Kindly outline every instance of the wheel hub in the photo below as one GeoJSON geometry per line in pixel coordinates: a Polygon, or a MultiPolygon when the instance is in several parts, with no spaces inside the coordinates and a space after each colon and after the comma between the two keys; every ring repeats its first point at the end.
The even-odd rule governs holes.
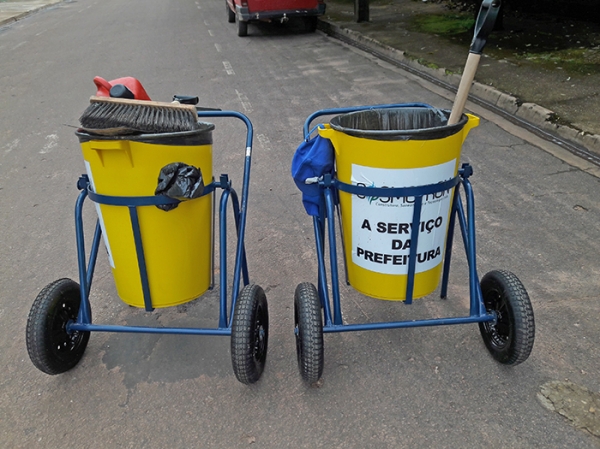
{"type": "Polygon", "coordinates": [[[57,352],[68,352],[73,350],[77,347],[80,337],[80,333],[77,331],[68,332],[67,328],[68,324],[76,319],[76,315],[71,307],[66,303],[62,303],[53,323],[52,330],[52,338],[55,342],[54,346],[57,352]]]}
{"type": "Polygon", "coordinates": [[[488,311],[492,311],[496,313],[496,320],[492,322],[484,323],[490,335],[491,344],[499,348],[503,348],[508,342],[510,338],[509,329],[510,328],[507,315],[505,312],[506,305],[499,294],[497,293],[493,301],[490,301],[489,307],[487,307],[488,311]]]}

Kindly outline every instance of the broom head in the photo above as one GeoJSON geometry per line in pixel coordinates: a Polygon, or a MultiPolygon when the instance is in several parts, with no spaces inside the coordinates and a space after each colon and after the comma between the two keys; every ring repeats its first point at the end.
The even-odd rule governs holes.
{"type": "Polygon", "coordinates": [[[196,106],[173,103],[92,96],[90,100],[90,104],[83,113],[80,119],[81,126],[86,130],[98,134],[110,134],[108,135],[139,133],[168,133],[190,131],[199,129],[196,106]]]}

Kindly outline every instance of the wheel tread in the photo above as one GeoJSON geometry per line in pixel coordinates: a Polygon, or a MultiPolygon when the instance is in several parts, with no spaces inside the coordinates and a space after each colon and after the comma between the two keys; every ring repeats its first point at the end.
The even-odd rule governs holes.
{"type": "Polygon", "coordinates": [[[251,384],[256,382],[260,377],[264,369],[268,344],[268,314],[266,298],[263,289],[254,283],[243,288],[238,298],[235,308],[232,326],[231,347],[231,355],[234,372],[239,381],[245,384],[251,384]],[[255,360],[254,353],[254,339],[255,321],[261,307],[264,314],[263,316],[266,335],[265,339],[264,356],[262,360],[255,360]]]}
{"type": "Polygon", "coordinates": [[[63,278],[49,284],[42,289],[32,304],[28,317],[26,329],[26,344],[29,356],[33,364],[40,370],[50,375],[60,374],[69,370],[76,366],[83,355],[89,339],[89,332],[82,332],[82,338],[76,349],[65,357],[59,357],[48,348],[49,343],[48,328],[48,316],[54,301],[63,296],[69,299],[67,295],[71,294],[78,298],[79,286],[74,280],[63,278]]]}
{"type": "Polygon", "coordinates": [[[322,375],[324,362],[324,347],[322,322],[320,302],[317,291],[313,284],[309,283],[302,283],[297,286],[295,297],[295,310],[297,317],[298,335],[295,337],[300,340],[301,347],[298,347],[298,363],[300,372],[304,381],[309,384],[313,384],[319,380],[322,375]]]}
{"type": "Polygon", "coordinates": [[[502,363],[508,365],[517,365],[525,361],[530,355],[533,348],[535,336],[535,323],[533,310],[530,299],[523,285],[516,275],[509,271],[505,270],[495,270],[486,274],[481,281],[482,290],[492,283],[496,283],[501,288],[514,316],[514,338],[509,347],[506,351],[498,351],[493,348],[486,338],[485,326],[480,325],[481,332],[487,347],[495,358],[502,363]]]}

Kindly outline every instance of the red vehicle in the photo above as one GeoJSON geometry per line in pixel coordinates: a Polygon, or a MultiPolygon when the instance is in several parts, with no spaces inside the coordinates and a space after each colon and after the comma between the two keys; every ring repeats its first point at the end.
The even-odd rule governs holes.
{"type": "Polygon", "coordinates": [[[298,17],[303,18],[307,30],[311,31],[315,31],[317,27],[317,17],[324,14],[326,6],[323,0],[226,0],[229,23],[234,23],[237,17],[238,27],[238,36],[247,36],[248,22],[267,21],[265,22],[278,21],[282,23],[286,22],[291,18],[298,17]]]}

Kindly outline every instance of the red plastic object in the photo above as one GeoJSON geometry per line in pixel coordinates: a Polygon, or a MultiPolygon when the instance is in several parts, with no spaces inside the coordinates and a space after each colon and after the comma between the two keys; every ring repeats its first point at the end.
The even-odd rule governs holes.
{"type": "Polygon", "coordinates": [[[132,77],[126,77],[120,78],[110,81],[105,80],[102,77],[96,76],[93,80],[97,88],[96,96],[106,97],[110,97],[110,90],[112,86],[119,84],[125,85],[134,95],[135,100],[145,100],[150,101],[150,98],[139,81],[132,77]]]}

